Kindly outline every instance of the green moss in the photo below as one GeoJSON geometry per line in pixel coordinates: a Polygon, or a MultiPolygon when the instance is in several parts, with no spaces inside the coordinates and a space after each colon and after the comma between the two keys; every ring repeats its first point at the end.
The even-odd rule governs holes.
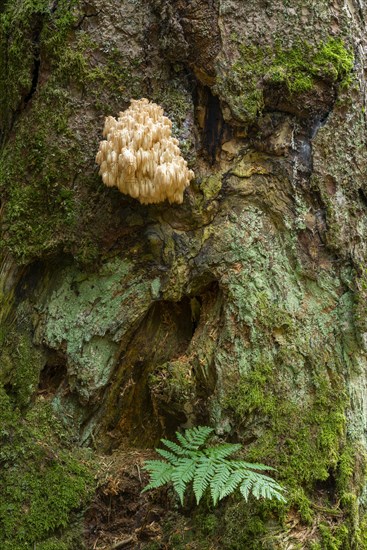
{"type": "Polygon", "coordinates": [[[268,548],[262,539],[266,533],[266,517],[257,509],[253,508],[246,503],[235,502],[230,504],[226,507],[224,519],[222,522],[222,546],[227,550],[240,550],[245,548],[249,550],[259,550],[268,548]]]}
{"type": "Polygon", "coordinates": [[[218,518],[215,514],[208,512],[204,513],[206,514],[202,514],[195,518],[195,520],[200,528],[201,535],[204,537],[212,536],[215,535],[218,529],[218,518]]]}
{"type": "Polygon", "coordinates": [[[32,84],[32,74],[34,67],[35,58],[38,54],[36,41],[34,39],[34,28],[39,34],[43,16],[47,13],[49,1],[45,0],[35,0],[27,2],[8,2],[0,16],[0,127],[4,131],[8,131],[14,115],[24,98],[30,91],[32,84]]]}
{"type": "Polygon", "coordinates": [[[57,539],[51,539],[51,540],[37,544],[37,549],[40,550],[70,550],[70,547],[65,543],[57,539]]]}
{"type": "Polygon", "coordinates": [[[9,8],[1,15],[0,24],[3,38],[0,74],[0,85],[6,92],[2,106],[4,130],[13,129],[0,152],[0,194],[4,205],[2,231],[0,244],[14,255],[18,262],[26,263],[32,259],[62,250],[72,253],[82,261],[93,261],[98,253],[98,238],[88,226],[91,217],[95,218],[98,200],[96,191],[99,181],[93,172],[96,141],[95,120],[104,115],[118,112],[122,102],[129,100],[134,88],[137,96],[143,95],[141,81],[132,87],[131,69],[135,60],[124,60],[119,53],[110,52],[108,60],[96,61],[96,51],[100,55],[99,46],[88,34],[78,29],[77,24],[82,15],[76,7],[77,3],[64,0],[57,3],[56,9],[51,13],[46,2],[26,2],[9,8]],[[85,105],[81,106],[80,97],[87,87],[93,102],[94,116],[85,121],[85,105]],[[41,59],[41,72],[36,83],[35,65],[41,59]],[[31,100],[23,113],[24,101],[32,90],[31,100]],[[10,48],[9,41],[13,35],[18,38],[10,48]],[[32,45],[35,32],[37,36],[37,46],[32,45]],[[122,88],[129,83],[125,98],[122,88]],[[6,55],[14,49],[17,53],[6,55]]]}
{"type": "Polygon", "coordinates": [[[211,175],[204,179],[203,180],[200,185],[200,188],[203,193],[206,200],[211,200],[215,198],[218,194],[222,188],[222,184],[221,175],[211,175]]]}
{"type": "Polygon", "coordinates": [[[250,460],[260,461],[267,463],[277,457],[276,464],[289,487],[295,488],[300,484],[307,484],[310,490],[316,480],[325,480],[329,477],[330,469],[336,468],[341,442],[343,438],[345,422],[344,411],[346,401],[341,380],[333,382],[325,382],[323,376],[315,376],[313,382],[316,393],[313,403],[303,406],[292,400],[280,391],[274,394],[272,388],[280,385],[276,382],[277,366],[256,364],[236,385],[236,391],[227,393],[225,405],[235,412],[237,422],[243,425],[255,415],[266,419],[262,434],[254,448],[250,450],[247,456],[250,460]]]}
{"type": "MultiPolygon", "coordinates": [[[[279,480],[288,487],[288,507],[296,509],[303,523],[312,524],[314,517],[312,497],[316,483],[328,480],[331,476],[337,478],[337,486],[345,485],[352,463],[352,458],[341,452],[346,440],[345,429],[345,409],[348,402],[343,389],[344,383],[342,378],[335,375],[329,380],[320,372],[314,372],[311,378],[314,396],[311,402],[303,403],[291,397],[278,378],[281,367],[260,357],[257,363],[241,376],[240,382],[233,384],[233,391],[228,390],[224,405],[235,413],[234,425],[246,427],[261,417],[261,426],[257,430],[258,436],[255,444],[247,447],[246,460],[271,464],[278,469],[279,480]]],[[[332,508],[332,504],[325,500],[325,505],[332,508]]],[[[345,513],[348,514],[348,506],[344,506],[345,513]]],[[[291,349],[289,354],[294,354],[295,349],[291,349]]],[[[298,338],[294,332],[293,337],[298,338]]]]}
{"type": "Polygon", "coordinates": [[[340,81],[344,85],[350,84],[351,73],[354,65],[354,56],[352,51],[347,49],[341,39],[329,39],[319,50],[313,59],[313,69],[314,73],[328,76],[332,81],[340,81]]]}
{"type": "Polygon", "coordinates": [[[344,43],[339,39],[330,38],[328,41],[320,45],[316,50],[308,42],[293,46],[291,50],[282,50],[277,46],[274,60],[269,72],[270,81],[273,83],[284,83],[291,94],[295,94],[305,92],[312,89],[314,85],[314,79],[317,78],[332,82],[340,82],[345,86],[350,80],[350,76],[354,63],[354,58],[353,53],[346,49],[344,43]]]}
{"type": "Polygon", "coordinates": [[[218,81],[216,86],[217,90],[230,105],[233,113],[238,118],[246,122],[252,122],[261,111],[264,105],[264,86],[281,85],[285,87],[289,97],[312,90],[317,78],[328,82],[332,85],[338,82],[347,85],[350,81],[350,77],[354,62],[353,53],[347,49],[341,39],[330,38],[316,47],[306,42],[296,43],[290,48],[286,49],[278,42],[271,48],[260,48],[251,44],[247,45],[241,43],[238,45],[239,59],[230,67],[220,68],[218,81]]]}
{"type": "MultiPolygon", "coordinates": [[[[68,128],[67,124],[70,108],[67,91],[60,88],[52,88],[50,81],[33,99],[32,107],[27,120],[21,119],[18,124],[16,138],[8,142],[0,156],[0,192],[6,204],[2,244],[10,248],[16,257],[23,261],[43,250],[54,250],[61,237],[57,233],[73,225],[73,193],[70,188],[70,180],[65,166],[70,165],[69,158],[81,152],[74,142],[69,151],[62,146],[67,142],[68,128]]],[[[1,86],[7,89],[7,100],[4,105],[7,116],[13,118],[12,112],[20,102],[20,97],[23,88],[17,81],[9,88],[9,82],[13,80],[13,72],[18,72],[20,67],[28,67],[28,78],[32,80],[33,63],[17,62],[18,56],[27,60],[29,55],[38,58],[44,46],[42,36],[53,31],[56,37],[59,30],[57,23],[62,20],[64,29],[63,40],[67,38],[65,28],[69,29],[77,17],[72,12],[72,4],[63,1],[58,4],[57,15],[52,16],[48,9],[48,2],[29,2],[13,5],[3,14],[0,24],[5,33],[20,36],[13,48],[18,53],[13,59],[6,58],[5,51],[1,61],[6,64],[0,78],[1,86]],[[36,31],[39,51],[35,52],[28,42],[28,35],[32,36],[36,31]]],[[[9,44],[5,43],[3,47],[9,49],[9,44]]],[[[52,63],[51,54],[47,62],[52,63]]]]}
{"type": "Polygon", "coordinates": [[[61,239],[65,240],[65,233],[70,236],[70,229],[75,221],[75,212],[73,208],[73,192],[68,189],[69,182],[63,167],[68,165],[70,152],[78,156],[78,150],[68,151],[57,147],[55,134],[63,123],[63,119],[69,113],[63,100],[60,96],[57,101],[33,112],[26,123],[20,127],[15,141],[7,145],[0,159],[0,178],[2,182],[0,190],[6,201],[3,242],[20,261],[25,261],[30,257],[39,255],[41,251],[54,251],[61,239]],[[28,124],[32,125],[34,131],[30,134],[28,124]]]}
{"type": "Polygon", "coordinates": [[[343,525],[339,526],[334,529],[330,528],[328,524],[321,523],[319,526],[319,530],[321,538],[321,542],[320,546],[322,550],[349,550],[351,547],[349,543],[349,535],[347,527],[343,525]]]}
{"type": "Polygon", "coordinates": [[[365,513],[360,523],[360,531],[359,535],[360,541],[360,547],[363,548],[367,548],[367,516],[365,513]]]}
{"type": "Polygon", "coordinates": [[[365,462],[364,451],[354,442],[349,442],[343,449],[340,454],[338,459],[337,476],[337,487],[340,495],[350,491],[351,487],[358,485],[358,486],[364,484],[365,468],[365,462]]]}
{"type": "Polygon", "coordinates": [[[73,548],[59,540],[61,534],[67,531],[71,521],[75,519],[74,512],[83,507],[91,495],[94,485],[92,469],[86,452],[78,449],[73,444],[72,435],[64,430],[46,402],[39,403],[23,417],[12,405],[5,391],[0,388],[0,414],[2,421],[0,431],[0,488],[2,496],[0,503],[0,545],[3,550],[32,550],[35,546],[49,550],[53,548],[73,548]],[[57,530],[58,538],[38,546],[42,541],[46,541],[57,530]]]}
{"type": "Polygon", "coordinates": [[[31,399],[38,384],[40,372],[44,364],[44,359],[42,354],[33,344],[28,334],[10,330],[5,333],[2,344],[0,354],[0,363],[1,367],[0,374],[0,383],[6,384],[11,390],[12,396],[14,401],[18,407],[23,408],[29,405],[31,399]]]}

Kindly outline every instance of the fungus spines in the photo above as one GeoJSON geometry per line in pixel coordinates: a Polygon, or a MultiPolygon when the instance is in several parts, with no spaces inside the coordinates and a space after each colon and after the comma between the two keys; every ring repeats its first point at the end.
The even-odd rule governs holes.
{"type": "Polygon", "coordinates": [[[194,177],[194,172],[187,167],[187,163],[182,157],[178,140],[171,135],[172,122],[163,114],[163,110],[160,106],[145,99],[131,101],[131,105],[126,111],[120,112],[117,120],[109,115],[105,120],[103,135],[106,139],[100,142],[99,150],[96,156],[96,161],[100,166],[100,174],[105,185],[111,187],[116,186],[123,193],[131,196],[143,204],[158,203],[167,200],[171,203],[182,203],[184,191],[194,177]]]}

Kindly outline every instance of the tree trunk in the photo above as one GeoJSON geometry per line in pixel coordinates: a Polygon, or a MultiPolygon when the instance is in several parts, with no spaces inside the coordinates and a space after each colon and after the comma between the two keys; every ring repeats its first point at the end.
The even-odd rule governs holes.
{"type": "Polygon", "coordinates": [[[336,1],[146,0],[7,0],[0,8],[0,416],[0,490],[0,545],[3,550],[107,548],[278,549],[367,549],[365,462],[367,443],[367,278],[366,87],[365,66],[367,10],[361,0],[336,1]],[[275,478],[287,489],[287,502],[244,500],[234,493],[213,510],[208,501],[196,508],[189,494],[182,509],[169,489],[140,494],[148,476],[140,469],[162,437],[173,438],[176,430],[197,425],[212,425],[219,441],[241,442],[243,459],[276,468],[275,478]],[[133,100],[145,97],[161,106],[174,125],[172,130],[195,177],[179,205],[165,202],[148,206],[103,184],[95,160],[106,116],[117,116],[133,100]]]}

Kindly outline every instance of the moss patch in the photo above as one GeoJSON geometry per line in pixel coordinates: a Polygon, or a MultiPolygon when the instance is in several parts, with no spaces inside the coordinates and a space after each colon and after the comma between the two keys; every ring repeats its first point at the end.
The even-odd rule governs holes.
{"type": "Polygon", "coordinates": [[[12,406],[8,397],[4,390],[0,388],[0,415],[2,420],[0,430],[0,489],[3,497],[0,503],[0,545],[5,550],[32,550],[35,546],[49,550],[53,548],[81,548],[82,544],[79,538],[79,546],[71,546],[58,538],[67,530],[75,516],[75,512],[85,506],[93,490],[94,484],[92,467],[86,452],[73,447],[72,435],[64,430],[47,403],[39,403],[22,418],[17,409],[12,406]],[[59,535],[56,539],[46,542],[55,531],[59,535]]]}
{"type": "Polygon", "coordinates": [[[32,76],[36,59],[39,53],[37,44],[42,25],[43,16],[47,13],[49,1],[45,0],[36,0],[24,3],[16,2],[8,2],[0,16],[0,96],[1,100],[0,107],[0,127],[3,132],[9,130],[14,116],[32,87],[32,76]]]}
{"type": "Polygon", "coordinates": [[[350,76],[354,62],[354,57],[352,52],[348,50],[341,39],[331,38],[315,47],[307,42],[296,43],[290,48],[286,49],[282,47],[280,42],[275,44],[273,48],[268,47],[262,48],[252,45],[238,44],[238,51],[239,57],[231,67],[219,68],[219,75],[216,86],[216,90],[230,106],[234,116],[247,123],[253,122],[264,106],[264,86],[283,85],[289,97],[312,90],[317,79],[321,79],[333,85],[338,82],[347,85],[350,81],[350,76]]]}
{"type": "MultiPolygon", "coordinates": [[[[99,182],[94,173],[94,158],[98,140],[96,122],[101,115],[117,111],[132,93],[131,85],[124,99],[123,85],[133,80],[129,68],[113,50],[106,61],[103,55],[99,63],[94,56],[100,56],[100,46],[85,32],[77,27],[83,15],[75,2],[59,1],[54,12],[49,9],[49,2],[39,1],[10,5],[1,16],[0,23],[3,38],[0,62],[0,86],[6,91],[2,106],[4,143],[0,155],[0,194],[4,203],[1,242],[20,262],[26,263],[32,259],[64,249],[86,262],[94,260],[103,228],[96,234],[88,226],[97,209],[99,182]],[[93,104],[90,109],[93,114],[86,115],[86,104],[80,100],[87,87],[93,104]]],[[[142,95],[139,85],[134,93],[142,95]]]]}
{"type": "Polygon", "coordinates": [[[16,332],[13,330],[4,330],[4,335],[1,343],[0,360],[1,369],[0,372],[0,383],[6,384],[11,392],[12,398],[19,408],[24,409],[29,403],[38,385],[40,372],[44,364],[44,359],[41,351],[34,346],[29,335],[25,332],[16,332]]]}
{"type": "Polygon", "coordinates": [[[274,61],[269,70],[270,83],[284,83],[291,94],[300,93],[305,92],[312,89],[316,77],[331,82],[340,82],[344,86],[350,83],[350,76],[354,63],[354,57],[352,52],[347,50],[342,40],[331,38],[328,41],[322,44],[316,49],[306,42],[295,46],[288,50],[283,50],[279,47],[276,48],[276,53],[274,61]]]}
{"type": "Polygon", "coordinates": [[[69,141],[68,118],[71,114],[70,96],[67,90],[48,82],[38,94],[33,89],[32,108],[26,120],[21,114],[24,89],[34,78],[34,64],[39,62],[41,54],[46,56],[45,46],[51,34],[58,37],[60,49],[58,53],[50,47],[47,53],[47,61],[51,66],[64,47],[63,55],[67,56],[67,41],[70,30],[77,17],[73,10],[74,3],[60,2],[56,14],[50,14],[47,1],[11,4],[1,18],[0,25],[7,41],[3,45],[5,50],[1,58],[0,82],[6,91],[5,113],[17,126],[16,138],[8,141],[0,155],[0,192],[6,204],[2,230],[2,244],[8,247],[19,260],[23,261],[44,251],[53,251],[61,240],[70,234],[70,229],[75,223],[75,209],[74,194],[71,188],[72,179],[66,167],[75,168],[75,161],[70,164],[70,159],[80,156],[80,146],[69,141]],[[17,73],[20,65],[27,73],[20,81],[13,78],[13,72],[17,73]],[[30,40],[37,31],[37,46],[30,40]],[[13,52],[11,56],[7,56],[8,51],[13,52]]]}

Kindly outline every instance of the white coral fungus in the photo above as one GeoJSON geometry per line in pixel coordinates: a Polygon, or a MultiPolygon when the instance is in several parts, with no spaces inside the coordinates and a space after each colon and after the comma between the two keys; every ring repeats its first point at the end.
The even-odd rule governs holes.
{"type": "Polygon", "coordinates": [[[120,112],[117,121],[113,116],[106,117],[103,135],[106,139],[100,142],[99,150],[96,156],[96,161],[100,166],[100,174],[105,184],[110,187],[115,186],[123,193],[138,199],[142,204],[157,203],[162,202],[167,199],[170,203],[182,203],[184,191],[194,177],[193,171],[187,168],[187,163],[181,155],[177,139],[173,138],[171,134],[172,122],[163,114],[163,110],[160,106],[145,99],[131,100],[131,106],[124,112],[120,112]]]}

